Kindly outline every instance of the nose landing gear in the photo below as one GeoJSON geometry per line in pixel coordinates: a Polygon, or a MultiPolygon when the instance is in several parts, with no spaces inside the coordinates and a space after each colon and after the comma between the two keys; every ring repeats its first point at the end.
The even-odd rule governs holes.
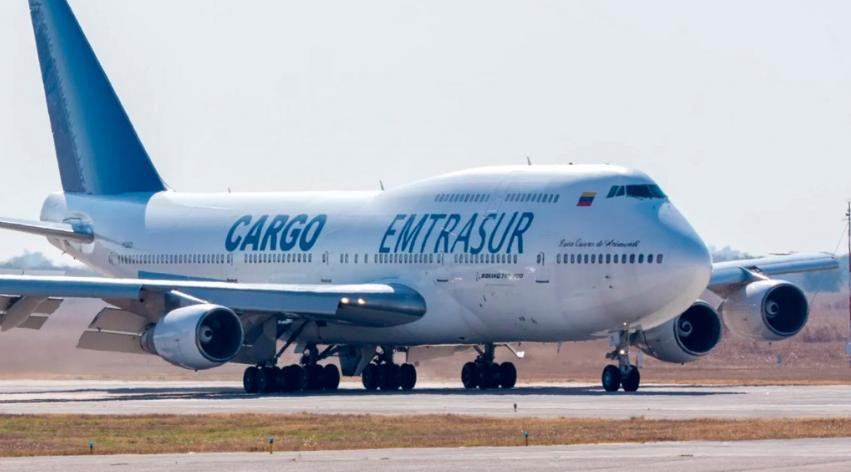
{"type": "Polygon", "coordinates": [[[601,382],[603,387],[606,392],[613,392],[622,387],[625,392],[634,392],[638,390],[640,383],[640,373],[638,367],[630,363],[629,354],[629,335],[628,331],[623,331],[612,337],[616,342],[611,343],[617,347],[612,351],[606,354],[606,359],[617,360],[618,365],[607,365],[603,370],[601,378],[601,382]]]}
{"type": "Polygon", "coordinates": [[[484,390],[485,389],[498,388],[509,389],[515,386],[517,378],[517,370],[513,363],[509,362],[505,362],[498,364],[494,362],[494,352],[495,348],[493,344],[486,344],[483,350],[476,348],[479,353],[475,361],[466,363],[463,367],[461,373],[461,377],[462,383],[466,389],[473,389],[477,387],[484,390]]]}

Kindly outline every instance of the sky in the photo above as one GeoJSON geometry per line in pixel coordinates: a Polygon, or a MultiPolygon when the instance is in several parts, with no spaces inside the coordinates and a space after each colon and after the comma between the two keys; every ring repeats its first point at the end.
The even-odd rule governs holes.
{"type": "MultiPolygon", "coordinates": [[[[365,190],[396,186],[446,172],[487,165],[563,163],[611,163],[637,168],[654,177],[707,243],[759,254],[781,251],[835,251],[840,240],[846,203],[851,190],[851,2],[835,1],[462,1],[341,1],[305,2],[269,0],[69,0],[162,177],[177,191],[365,190]]],[[[45,195],[61,190],[26,1],[3,0],[0,9],[0,216],[37,219],[45,195]]],[[[30,250],[61,257],[43,238],[0,231],[0,260],[30,250]]]]}

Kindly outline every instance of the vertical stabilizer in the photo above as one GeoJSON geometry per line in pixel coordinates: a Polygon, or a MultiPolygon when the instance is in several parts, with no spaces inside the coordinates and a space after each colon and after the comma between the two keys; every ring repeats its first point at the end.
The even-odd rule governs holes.
{"type": "Polygon", "coordinates": [[[114,194],[130,192],[154,192],[164,190],[164,185],[66,0],[29,0],[31,14],[57,158],[64,191],[91,194],[114,194]]]}

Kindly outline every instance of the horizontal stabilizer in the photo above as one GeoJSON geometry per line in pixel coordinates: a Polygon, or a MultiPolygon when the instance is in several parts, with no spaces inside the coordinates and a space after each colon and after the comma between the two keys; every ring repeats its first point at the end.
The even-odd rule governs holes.
{"type": "Polygon", "coordinates": [[[38,221],[31,221],[8,218],[0,218],[0,228],[40,235],[42,236],[63,239],[76,242],[89,243],[94,240],[94,236],[92,232],[85,228],[75,226],[70,224],[38,221]]]}

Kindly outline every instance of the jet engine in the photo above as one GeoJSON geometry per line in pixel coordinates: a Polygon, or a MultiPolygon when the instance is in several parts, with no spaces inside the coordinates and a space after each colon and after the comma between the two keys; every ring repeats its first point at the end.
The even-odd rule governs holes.
{"type": "Polygon", "coordinates": [[[171,363],[184,368],[196,370],[206,369],[218,366],[233,359],[239,352],[242,346],[244,333],[240,319],[231,309],[222,306],[207,304],[198,304],[175,309],[166,314],[160,321],[145,331],[141,339],[142,348],[148,352],[159,356],[171,363]]]}
{"type": "Polygon", "coordinates": [[[704,301],[697,301],[683,313],[661,325],[635,334],[632,343],[647,354],[662,361],[676,363],[684,363],[694,361],[711,351],[721,339],[722,333],[722,325],[720,317],[714,308],[704,301]]]}
{"type": "Polygon", "coordinates": [[[755,340],[764,341],[782,340],[798,333],[805,325],[808,319],[808,302],[802,290],[795,285],[782,280],[762,280],[748,284],[731,294],[721,305],[721,312],[728,329],[741,336],[755,340]]]}

